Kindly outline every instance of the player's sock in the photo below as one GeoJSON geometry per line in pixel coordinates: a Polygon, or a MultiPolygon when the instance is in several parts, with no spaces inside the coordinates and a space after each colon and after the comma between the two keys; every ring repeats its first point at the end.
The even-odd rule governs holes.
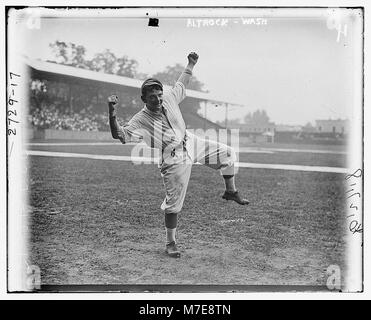
{"type": "Polygon", "coordinates": [[[166,240],[167,238],[166,244],[170,244],[171,242],[175,242],[176,244],[176,228],[170,229],[171,228],[166,228],[166,240]]]}
{"type": "Polygon", "coordinates": [[[235,192],[237,190],[235,186],[235,182],[234,175],[223,175],[227,192],[235,192]]]}
{"type": "Polygon", "coordinates": [[[178,214],[170,213],[165,213],[165,224],[166,230],[167,244],[168,244],[174,241],[175,243],[176,241],[176,234],[177,220],[178,214]]]}

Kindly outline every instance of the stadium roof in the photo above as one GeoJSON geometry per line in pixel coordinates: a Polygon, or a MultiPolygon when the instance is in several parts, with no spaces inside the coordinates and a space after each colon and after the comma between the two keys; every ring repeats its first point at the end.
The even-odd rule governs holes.
{"type": "MultiPolygon", "coordinates": [[[[68,77],[82,79],[104,83],[110,83],[116,85],[141,89],[142,80],[99,72],[78,68],[40,60],[34,60],[26,57],[22,57],[27,65],[36,71],[68,77]]],[[[226,104],[238,106],[243,106],[239,103],[235,103],[231,101],[227,101],[224,99],[215,95],[198,91],[187,89],[187,97],[199,100],[222,104],[226,104]]],[[[169,90],[171,86],[164,85],[164,90],[169,90]]]]}

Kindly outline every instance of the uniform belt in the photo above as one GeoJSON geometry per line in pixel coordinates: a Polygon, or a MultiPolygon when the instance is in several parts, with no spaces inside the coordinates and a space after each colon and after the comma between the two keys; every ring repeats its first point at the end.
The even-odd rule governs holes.
{"type": "MultiPolygon", "coordinates": [[[[175,156],[175,152],[181,144],[183,151],[186,151],[186,142],[188,138],[189,137],[185,134],[181,143],[177,146],[173,148],[170,155],[173,157],[175,156]]],[[[164,150],[163,148],[162,153],[164,150]]]]}

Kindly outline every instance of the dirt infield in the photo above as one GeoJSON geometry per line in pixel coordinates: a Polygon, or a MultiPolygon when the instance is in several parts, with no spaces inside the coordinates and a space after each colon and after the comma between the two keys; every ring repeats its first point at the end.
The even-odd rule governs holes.
{"type": "Polygon", "coordinates": [[[252,202],[246,207],[222,200],[223,184],[219,173],[203,166],[194,166],[184,206],[179,222],[178,242],[183,256],[179,259],[169,259],[164,252],[164,236],[163,217],[159,208],[164,196],[162,182],[157,165],[135,165],[129,162],[29,156],[30,220],[30,263],[40,266],[42,284],[192,284],[233,285],[326,285],[326,270],[329,265],[336,264],[344,268],[344,248],[345,200],[342,174],[256,169],[240,169],[237,181],[240,189],[252,202]]]}

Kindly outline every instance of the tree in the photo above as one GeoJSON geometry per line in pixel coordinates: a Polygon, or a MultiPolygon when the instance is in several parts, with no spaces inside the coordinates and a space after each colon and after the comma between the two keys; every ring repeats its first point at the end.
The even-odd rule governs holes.
{"type": "Polygon", "coordinates": [[[49,45],[57,60],[56,62],[61,64],[68,65],[80,68],[89,68],[88,62],[85,58],[86,48],[80,45],[76,45],[73,43],[66,43],[62,41],[56,41],[49,45]]]}
{"type": "Polygon", "coordinates": [[[68,43],[61,41],[56,41],[49,45],[51,48],[54,55],[55,55],[56,61],[51,61],[62,64],[90,70],[100,72],[133,78],[139,76],[143,78],[145,75],[137,73],[138,62],[134,59],[131,59],[124,55],[118,58],[114,53],[107,49],[100,53],[95,54],[92,60],[86,59],[86,48],[81,45],[77,45],[73,43],[68,43]]]}
{"type": "Polygon", "coordinates": [[[244,117],[244,123],[248,124],[249,122],[250,124],[251,120],[252,116],[250,112],[244,117]]]}
{"type": "Polygon", "coordinates": [[[130,77],[133,78],[137,76],[137,71],[138,63],[135,59],[130,59],[125,55],[117,59],[117,70],[116,74],[122,76],[130,77]]]}
{"type": "Polygon", "coordinates": [[[85,47],[71,43],[71,64],[76,67],[81,68],[87,68],[88,66],[87,62],[85,59],[85,55],[86,51],[85,47]]]}
{"type": "Polygon", "coordinates": [[[253,114],[249,113],[245,116],[244,120],[246,124],[252,123],[257,124],[264,124],[268,123],[270,119],[269,118],[265,110],[257,110],[252,113],[253,114]]]}
{"type": "Polygon", "coordinates": [[[102,72],[110,74],[116,74],[117,64],[117,59],[115,55],[108,49],[107,48],[104,52],[96,54],[92,60],[90,62],[90,66],[91,70],[99,72],[102,72]]]}

